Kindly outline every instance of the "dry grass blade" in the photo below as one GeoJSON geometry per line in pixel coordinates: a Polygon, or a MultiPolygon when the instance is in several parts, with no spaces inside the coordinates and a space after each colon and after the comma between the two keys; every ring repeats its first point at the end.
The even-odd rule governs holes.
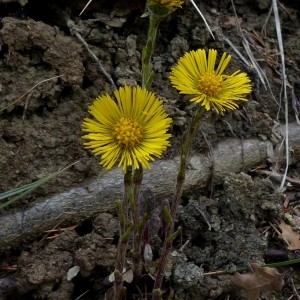
{"type": "Polygon", "coordinates": [[[194,6],[196,10],[199,14],[203,20],[207,28],[213,39],[215,39],[215,38],[206,20],[204,16],[200,10],[195,3],[194,0],[190,0],[193,5],[194,6]]]}
{"type": "MultiPolygon", "coordinates": [[[[272,91],[270,84],[266,75],[261,68],[254,57],[254,56],[251,50],[249,43],[242,30],[239,23],[240,22],[236,22],[238,30],[239,33],[242,38],[242,43],[248,56],[250,60],[250,64],[248,61],[245,65],[249,66],[254,69],[259,78],[260,82],[264,85],[265,90],[269,92],[274,102],[280,107],[280,103],[278,103],[272,91]]],[[[232,43],[225,39],[225,40],[241,58],[242,56],[236,48],[232,43]]],[[[236,19],[238,20],[238,17],[235,8],[233,0],[231,0],[231,1],[236,19]]],[[[243,56],[242,60],[245,62],[246,60],[243,56]]]]}
{"type": "Polygon", "coordinates": [[[298,105],[299,107],[299,102],[295,94],[294,87],[295,86],[291,86],[290,89],[291,89],[291,93],[292,107],[294,111],[295,115],[295,118],[298,125],[300,125],[299,114],[298,105]]]}
{"type": "MultiPolygon", "coordinates": [[[[281,182],[279,189],[278,187],[278,192],[282,192],[284,188],[285,183],[289,165],[289,152],[288,129],[288,113],[287,90],[287,82],[285,68],[285,61],[281,30],[279,15],[278,13],[277,0],[272,0],[272,5],[274,14],[278,43],[281,61],[281,70],[282,84],[283,98],[285,105],[285,120],[286,126],[285,131],[285,155],[286,165],[283,178],[281,182]]],[[[243,39],[243,44],[246,51],[252,64],[256,71],[261,81],[266,87],[265,82],[267,83],[268,89],[274,101],[278,104],[272,92],[268,81],[265,75],[256,61],[253,55],[249,46],[249,43],[245,37],[240,27],[239,22],[237,22],[238,29],[243,39]]],[[[236,18],[237,16],[233,1],[231,0],[236,18]]]]}
{"type": "Polygon", "coordinates": [[[59,76],[55,76],[41,81],[35,85],[27,91],[17,99],[11,103],[4,107],[0,108],[0,112],[4,111],[4,110],[9,108],[13,106],[17,103],[22,100],[22,98],[26,96],[27,95],[38,86],[43,83],[48,81],[56,79],[64,75],[57,75],[59,76]]]}
{"type": "Polygon", "coordinates": [[[89,0],[88,2],[82,10],[79,15],[80,17],[82,14],[92,1],[93,0],[89,0]]]}
{"type": "Polygon", "coordinates": [[[29,184],[24,185],[20,187],[16,188],[13,189],[0,194],[0,201],[4,200],[9,198],[10,199],[0,205],[0,210],[10,205],[31,192],[42,185],[46,183],[50,180],[56,177],[66,170],[73,166],[74,165],[80,161],[77,161],[57,171],[52,173],[47,176],[29,184]]]}
{"type": "Polygon", "coordinates": [[[286,125],[285,130],[285,155],[286,165],[283,178],[280,185],[279,190],[279,192],[282,192],[285,183],[288,170],[289,166],[289,148],[288,127],[288,112],[287,91],[287,81],[285,67],[285,60],[283,44],[282,39],[281,28],[278,10],[277,4],[277,0],[272,0],[273,9],[275,21],[276,30],[281,61],[281,67],[282,75],[281,73],[282,80],[282,84],[283,98],[285,105],[285,121],[286,125]]]}
{"type": "MultiPolygon", "coordinates": [[[[269,88],[269,86],[268,81],[264,73],[258,64],[254,57],[250,48],[249,43],[244,35],[239,23],[237,20],[236,24],[237,24],[238,31],[242,38],[242,42],[247,54],[249,58],[251,63],[249,64],[248,62],[248,65],[251,65],[255,70],[261,82],[264,86],[267,91],[267,84],[269,88]]],[[[231,0],[232,5],[235,16],[238,21],[238,17],[237,14],[233,0],[231,0]]],[[[235,52],[237,52],[237,49],[234,47],[235,52]]]]}
{"type": "Polygon", "coordinates": [[[252,67],[251,63],[244,57],[241,53],[234,45],[227,37],[223,36],[223,38],[227,44],[231,47],[244,63],[248,68],[252,67]]]}

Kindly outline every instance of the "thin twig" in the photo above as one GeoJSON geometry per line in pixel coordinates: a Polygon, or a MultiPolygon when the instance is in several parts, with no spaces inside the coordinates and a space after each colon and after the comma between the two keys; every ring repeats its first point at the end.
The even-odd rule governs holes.
{"type": "Polygon", "coordinates": [[[22,117],[22,120],[26,119],[25,118],[26,111],[28,107],[30,101],[31,95],[31,93],[29,93],[26,98],[25,102],[24,109],[22,117]]]}
{"type": "Polygon", "coordinates": [[[72,20],[68,18],[67,23],[67,25],[70,30],[71,34],[76,36],[79,41],[81,42],[88,52],[98,65],[100,69],[105,76],[111,84],[114,90],[117,89],[117,88],[112,78],[105,69],[98,58],[93,52],[90,48],[89,46],[83,38],[79,33],[75,24],[72,20]]]}
{"type": "Polygon", "coordinates": [[[184,249],[190,241],[189,238],[181,247],[179,250],[180,253],[182,253],[184,249]]]}
{"type": "MultiPolygon", "coordinates": [[[[46,240],[51,233],[49,230],[48,232],[44,232],[47,234],[35,245],[35,249],[36,249],[41,245],[44,240],[46,240]]],[[[63,223],[64,220],[61,220],[61,221],[57,223],[53,228],[52,226],[52,229],[56,229],[61,223],[63,223]]]]}
{"type": "Polygon", "coordinates": [[[64,75],[57,75],[59,76],[55,76],[41,81],[35,85],[27,91],[17,99],[15,101],[8,105],[4,107],[0,108],[0,112],[4,110],[9,108],[14,105],[18,102],[24,97],[28,94],[38,86],[43,83],[48,81],[56,79],[63,76],[64,75]]]}
{"type": "Polygon", "coordinates": [[[266,27],[271,15],[272,11],[272,5],[269,10],[268,14],[263,26],[262,25],[261,34],[263,34],[265,37],[266,35],[266,27]]]}
{"type": "MultiPolygon", "coordinates": [[[[262,170],[256,170],[255,172],[259,174],[264,174],[268,176],[271,180],[272,181],[276,183],[281,183],[284,178],[284,176],[279,174],[278,173],[274,171],[262,170]]],[[[296,178],[291,178],[293,177],[286,176],[285,178],[285,182],[286,182],[293,186],[297,188],[300,188],[300,180],[296,178]]]]}
{"type": "Polygon", "coordinates": [[[290,87],[291,91],[291,93],[292,107],[294,111],[297,124],[300,125],[299,114],[298,108],[297,107],[298,103],[299,103],[294,91],[294,85],[290,87]]]}
{"type": "Polygon", "coordinates": [[[291,278],[292,288],[294,293],[294,297],[295,295],[297,299],[300,300],[300,297],[294,284],[293,278],[291,278]]]}
{"type": "Polygon", "coordinates": [[[205,212],[202,212],[195,204],[193,205],[196,210],[200,213],[208,226],[208,230],[211,231],[211,227],[212,229],[211,225],[207,219],[204,213],[205,212]]]}
{"type": "MultiPolygon", "coordinates": [[[[213,152],[213,149],[211,144],[208,140],[206,136],[206,135],[202,129],[201,131],[202,135],[207,146],[209,150],[208,156],[210,159],[212,164],[211,165],[211,174],[212,174],[210,178],[210,197],[211,199],[213,195],[214,181],[214,172],[215,160],[213,152]]],[[[207,220],[206,221],[204,214],[203,217],[207,223],[209,227],[209,230],[211,230],[211,227],[207,220]]],[[[229,123],[228,124],[229,126],[229,123]]]]}
{"type": "Polygon", "coordinates": [[[87,290],[77,297],[75,300],[79,300],[85,295],[90,292],[90,289],[87,289],[87,290]]]}

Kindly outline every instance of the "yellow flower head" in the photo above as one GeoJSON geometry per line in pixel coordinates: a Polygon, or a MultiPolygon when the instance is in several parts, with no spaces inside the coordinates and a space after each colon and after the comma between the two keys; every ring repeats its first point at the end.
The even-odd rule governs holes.
{"type": "Polygon", "coordinates": [[[148,0],[147,5],[150,6],[158,6],[163,7],[168,9],[169,11],[174,10],[179,7],[184,3],[184,0],[148,0]]]}
{"type": "Polygon", "coordinates": [[[172,85],[182,94],[193,95],[191,101],[198,103],[207,110],[215,109],[217,113],[223,114],[226,109],[233,110],[238,108],[237,100],[247,101],[246,97],[251,91],[251,87],[250,80],[247,75],[239,70],[230,75],[226,74],[223,74],[231,59],[231,55],[224,52],[217,68],[215,68],[216,59],[218,51],[210,49],[207,55],[205,50],[200,49],[196,51],[191,51],[185,54],[172,69],[169,77],[172,85]]]}
{"type": "Polygon", "coordinates": [[[98,97],[89,108],[89,112],[94,119],[85,118],[82,124],[82,129],[85,134],[82,138],[85,140],[84,147],[91,150],[94,155],[100,155],[101,159],[100,164],[107,169],[111,168],[117,163],[125,171],[128,166],[133,166],[138,169],[140,165],[146,168],[150,168],[149,161],[154,161],[154,157],[161,157],[162,153],[170,144],[168,140],[171,135],[166,133],[171,123],[171,118],[168,117],[163,107],[162,101],[157,98],[154,94],[138,86],[134,87],[124,86],[114,92],[115,101],[110,95],[106,94],[98,97]]]}

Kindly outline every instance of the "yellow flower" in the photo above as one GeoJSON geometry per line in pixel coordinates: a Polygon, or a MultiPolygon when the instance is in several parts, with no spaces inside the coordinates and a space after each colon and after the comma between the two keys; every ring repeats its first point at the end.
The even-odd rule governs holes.
{"type": "Polygon", "coordinates": [[[192,95],[191,101],[198,103],[207,110],[215,109],[217,113],[223,114],[226,109],[233,110],[238,108],[237,100],[247,101],[246,97],[251,91],[251,87],[250,80],[247,75],[239,70],[230,75],[223,74],[231,59],[231,55],[224,52],[217,68],[215,68],[216,59],[218,51],[210,49],[207,56],[205,50],[201,49],[196,51],[191,51],[185,54],[172,69],[169,77],[172,85],[182,94],[192,95]]]}
{"type": "Polygon", "coordinates": [[[169,118],[163,107],[163,103],[151,92],[138,86],[134,87],[124,86],[114,92],[114,100],[110,95],[106,94],[98,97],[89,108],[89,112],[94,119],[85,118],[82,124],[82,129],[85,134],[82,139],[86,140],[83,145],[87,149],[91,149],[92,154],[101,156],[100,164],[109,169],[113,167],[116,163],[126,171],[127,166],[129,166],[150,168],[149,161],[154,161],[154,157],[161,157],[162,153],[170,144],[168,140],[171,135],[166,133],[171,123],[171,118],[169,118]]]}
{"type": "Polygon", "coordinates": [[[181,6],[184,2],[184,0],[148,0],[147,4],[149,5],[147,6],[158,6],[167,8],[169,10],[173,10],[181,6]]]}

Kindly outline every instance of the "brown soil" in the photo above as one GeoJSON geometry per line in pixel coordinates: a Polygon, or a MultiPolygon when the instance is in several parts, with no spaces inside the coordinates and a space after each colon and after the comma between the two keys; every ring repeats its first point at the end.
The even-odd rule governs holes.
{"type": "MultiPolygon", "coordinates": [[[[38,198],[44,198],[71,188],[86,185],[101,171],[97,158],[92,157],[82,146],[80,125],[86,114],[87,106],[101,93],[114,91],[111,83],[70,29],[68,20],[74,20],[77,29],[117,85],[141,83],[141,51],[146,39],[147,18],[141,18],[145,4],[137,1],[94,1],[81,17],[77,16],[86,3],[79,1],[42,1],[29,0],[25,6],[13,1],[0,1],[0,108],[14,103],[0,114],[0,192],[30,183],[75,161],[81,160],[60,176],[9,208],[6,213],[15,208],[24,209],[38,198]],[[106,16],[112,16],[109,24],[106,16]]],[[[153,90],[165,99],[166,108],[174,120],[172,148],[168,150],[165,159],[178,154],[179,137],[185,125],[190,112],[186,101],[171,87],[167,77],[170,68],[185,51],[200,48],[213,48],[231,53],[233,57],[233,69],[239,68],[248,73],[253,82],[253,92],[249,102],[241,105],[241,109],[221,117],[211,113],[204,121],[193,148],[194,152],[208,152],[208,143],[212,148],[218,142],[234,136],[242,139],[251,138],[274,141],[273,128],[277,122],[284,122],[284,111],[280,103],[281,75],[274,16],[268,17],[271,1],[235,1],[239,22],[256,58],[269,81],[269,86],[263,86],[255,70],[244,63],[226,42],[225,37],[245,56],[242,39],[238,33],[231,2],[227,1],[196,1],[215,35],[212,39],[192,4],[188,3],[171,15],[161,24],[153,61],[155,76],[153,90]]],[[[268,226],[271,221],[282,216],[284,195],[275,193],[273,182],[250,173],[228,175],[222,182],[204,187],[197,187],[185,192],[178,219],[183,229],[182,241],[178,240],[175,248],[180,248],[182,242],[189,241],[165,285],[166,292],[180,299],[241,299],[238,291],[231,283],[229,276],[195,276],[198,271],[210,272],[245,267],[251,262],[263,263],[267,251],[274,248],[293,258],[297,253],[288,250],[268,226]],[[196,271],[189,277],[186,272],[192,269],[196,271]]],[[[3,251],[1,258],[4,266],[17,265],[17,272],[3,271],[0,280],[0,299],[75,299],[84,293],[80,299],[102,299],[109,286],[105,278],[113,271],[117,233],[117,222],[114,209],[83,222],[74,230],[64,232],[51,242],[42,239],[43,235],[27,244],[3,251]],[[65,276],[72,266],[80,266],[80,273],[69,282],[65,276]]],[[[300,63],[299,6],[285,0],[279,6],[288,80],[291,87],[288,91],[290,120],[295,121],[293,106],[297,107],[300,88],[299,67],[300,63]]],[[[288,273],[284,290],[263,299],[287,299],[295,294],[292,283],[293,278],[295,290],[299,288],[298,272],[296,268],[288,273]]],[[[139,290],[129,286],[131,299],[146,299],[145,286],[151,291],[151,280],[146,276],[145,282],[140,283],[139,290]]],[[[295,151],[292,167],[296,172],[299,152],[295,151]]],[[[290,192],[297,199],[296,190],[290,192]]]]}

